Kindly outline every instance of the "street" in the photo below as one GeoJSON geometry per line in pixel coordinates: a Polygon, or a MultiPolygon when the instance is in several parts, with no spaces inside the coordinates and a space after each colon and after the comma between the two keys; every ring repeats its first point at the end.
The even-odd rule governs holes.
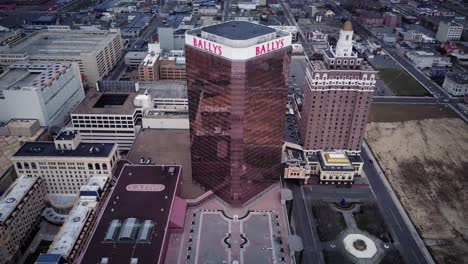
{"type": "Polygon", "coordinates": [[[224,0],[223,18],[223,21],[229,21],[229,17],[230,7],[231,0],[224,0]]]}
{"type": "Polygon", "coordinates": [[[379,207],[390,233],[395,241],[395,245],[400,251],[407,263],[421,264],[430,262],[426,261],[423,251],[427,251],[424,244],[418,244],[414,238],[419,236],[414,228],[407,227],[412,223],[407,223],[389,194],[389,191],[382,181],[374,167],[369,161],[369,157],[365,151],[362,151],[362,156],[365,161],[364,169],[369,181],[370,187],[354,187],[350,189],[342,188],[336,188],[333,186],[300,186],[289,183],[285,185],[293,191],[293,206],[291,224],[295,233],[301,236],[304,246],[303,259],[302,263],[324,263],[322,251],[322,246],[317,233],[315,220],[311,208],[312,201],[339,202],[344,198],[352,202],[375,201],[379,207]]]}
{"type": "Polygon", "coordinates": [[[410,97],[390,96],[375,96],[372,103],[382,104],[439,104],[438,100],[436,98],[430,97],[410,97]]]}
{"type": "Polygon", "coordinates": [[[361,155],[364,161],[364,170],[368,178],[369,183],[371,187],[384,218],[393,235],[399,243],[399,248],[401,253],[408,263],[420,264],[425,263],[433,263],[432,259],[429,254],[423,242],[419,238],[419,235],[412,224],[406,216],[407,220],[406,222],[400,212],[405,210],[400,205],[400,211],[398,208],[391,196],[392,191],[390,186],[386,186],[381,178],[386,176],[382,175],[379,175],[374,165],[379,166],[372,156],[372,162],[370,162],[370,158],[371,154],[368,148],[363,148],[361,155]],[[419,243],[415,242],[419,240],[419,243]]]}
{"type": "Polygon", "coordinates": [[[322,251],[321,243],[318,238],[315,221],[310,212],[312,208],[310,207],[308,202],[310,198],[305,196],[303,190],[303,186],[300,186],[292,184],[285,185],[293,191],[293,203],[292,216],[290,221],[294,228],[292,228],[292,233],[298,234],[301,238],[304,246],[302,258],[302,263],[297,264],[308,263],[320,264],[325,263],[322,251]]]}

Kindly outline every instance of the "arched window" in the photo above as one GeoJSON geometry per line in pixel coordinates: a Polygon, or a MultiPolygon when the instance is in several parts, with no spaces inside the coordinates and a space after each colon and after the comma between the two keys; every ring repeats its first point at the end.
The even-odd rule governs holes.
{"type": "Polygon", "coordinates": [[[25,170],[26,169],[30,169],[29,163],[25,162],[24,165],[25,170]]]}
{"type": "Polygon", "coordinates": [[[37,169],[36,163],[34,162],[32,162],[31,165],[32,169],[37,169]]]}
{"type": "Polygon", "coordinates": [[[21,166],[23,165],[19,162],[16,163],[18,169],[22,169],[23,166],[21,166]]]}
{"type": "Polygon", "coordinates": [[[93,170],[93,165],[90,163],[88,163],[88,170],[93,170]]]}
{"type": "Polygon", "coordinates": [[[95,163],[95,168],[96,170],[100,170],[100,166],[99,163],[95,163]]]}
{"type": "Polygon", "coordinates": [[[102,163],[102,168],[103,170],[107,170],[108,168],[107,169],[107,164],[106,163],[102,163]]]}

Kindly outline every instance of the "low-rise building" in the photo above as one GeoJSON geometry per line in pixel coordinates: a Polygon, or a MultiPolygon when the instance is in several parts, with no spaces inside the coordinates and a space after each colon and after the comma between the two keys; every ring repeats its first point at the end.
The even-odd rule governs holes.
{"type": "Polygon", "coordinates": [[[13,263],[18,263],[17,254],[20,248],[24,247],[27,241],[34,236],[41,219],[41,213],[44,208],[45,204],[46,188],[43,179],[36,177],[22,176],[17,179],[3,195],[0,199],[0,264],[13,263]]]}
{"type": "Polygon", "coordinates": [[[0,75],[0,121],[5,122],[11,119],[38,119],[41,126],[56,126],[61,127],[65,125],[69,119],[70,112],[84,99],[85,95],[77,63],[67,63],[57,64],[44,62],[42,63],[23,63],[15,64],[9,67],[6,72],[0,75]]]}
{"type": "Polygon", "coordinates": [[[362,174],[363,161],[358,153],[343,151],[312,151],[307,153],[307,159],[311,167],[318,166],[320,183],[329,184],[341,183],[348,184],[352,183],[354,180],[354,176],[362,174]]]}
{"type": "Polygon", "coordinates": [[[461,73],[457,72],[458,73],[447,74],[443,83],[442,87],[448,91],[451,95],[456,96],[463,96],[467,94],[468,92],[468,73],[464,72],[465,73],[461,73]]]}
{"type": "Polygon", "coordinates": [[[170,224],[175,215],[186,216],[183,207],[181,211],[175,209],[179,200],[176,196],[179,189],[181,167],[176,165],[159,166],[153,165],[141,165],[125,164],[122,169],[110,194],[100,211],[97,222],[81,255],[76,261],[80,263],[110,263],[114,262],[125,263],[163,263],[165,254],[169,239],[170,224]],[[151,203],[152,210],[147,209],[151,203]]]}
{"type": "Polygon", "coordinates": [[[314,52],[325,52],[328,48],[329,50],[328,34],[322,32],[318,30],[314,30],[312,31],[307,33],[306,36],[311,44],[314,50],[314,52]]]}
{"type": "Polygon", "coordinates": [[[145,82],[156,81],[160,79],[185,80],[186,78],[186,66],[184,54],[184,50],[173,50],[165,52],[161,51],[159,43],[155,43],[153,44],[149,44],[148,49],[148,53],[139,66],[139,80],[145,82]]]}
{"type": "Polygon", "coordinates": [[[159,75],[160,79],[165,80],[186,80],[186,63],[183,50],[174,50],[167,53],[160,57],[159,66],[159,75]]]}
{"type": "Polygon", "coordinates": [[[448,67],[452,65],[452,64],[449,57],[444,56],[435,54],[434,52],[430,52],[421,50],[413,50],[409,51],[405,54],[413,63],[417,68],[421,69],[433,67],[448,67]]]}
{"type": "Polygon", "coordinates": [[[68,213],[60,223],[54,219],[55,215],[52,208],[46,208],[42,215],[47,221],[61,225],[59,232],[55,236],[53,241],[48,250],[47,254],[41,254],[35,263],[56,263],[55,260],[59,260],[58,263],[72,263],[80,254],[90,234],[96,219],[96,215],[100,202],[107,197],[111,180],[107,177],[99,176],[95,176],[89,179],[87,184],[81,187],[78,199],[74,204],[72,209],[68,213]]]}
{"type": "Polygon", "coordinates": [[[419,43],[435,43],[435,39],[431,37],[430,37],[423,33],[416,30],[410,30],[406,31],[400,28],[397,28],[396,31],[398,35],[401,40],[410,42],[419,43]]]}
{"type": "Polygon", "coordinates": [[[318,182],[322,184],[350,184],[354,182],[354,177],[361,175],[364,163],[359,153],[351,151],[344,151],[338,150],[330,151],[316,150],[312,151],[308,150],[304,150],[301,146],[292,143],[286,142],[283,148],[283,163],[285,164],[284,175],[284,179],[290,179],[303,180],[305,184],[307,183],[312,176],[318,177],[318,182]]]}
{"type": "Polygon", "coordinates": [[[286,32],[290,32],[292,37],[292,42],[296,42],[298,41],[298,37],[299,31],[297,27],[295,26],[269,26],[277,30],[286,31],[286,32]]]}
{"type": "Polygon", "coordinates": [[[153,18],[153,15],[148,13],[134,13],[127,16],[129,21],[128,24],[122,31],[122,35],[123,37],[134,38],[139,36],[142,30],[144,30],[149,24],[153,18]]]}
{"type": "Polygon", "coordinates": [[[4,136],[25,137],[31,137],[33,136],[39,131],[40,127],[38,120],[34,119],[11,119],[5,124],[1,126],[0,127],[0,136],[4,136]]]}
{"type": "Polygon", "coordinates": [[[79,131],[64,130],[55,138],[54,142],[27,142],[15,153],[11,159],[18,175],[26,175],[44,179],[48,194],[77,194],[82,186],[86,184],[92,176],[102,176],[111,177],[113,169],[119,158],[116,143],[82,143],[79,131]]]}
{"type": "Polygon", "coordinates": [[[398,16],[396,14],[389,12],[385,12],[383,16],[383,24],[388,27],[395,28],[398,24],[398,16]]]}
{"type": "Polygon", "coordinates": [[[367,10],[359,10],[359,16],[358,21],[364,26],[370,27],[381,26],[383,25],[384,19],[381,13],[369,11],[367,10]]]}
{"type": "Polygon", "coordinates": [[[95,214],[99,203],[96,200],[82,199],[81,196],[68,215],[64,223],[55,237],[53,242],[50,246],[47,254],[52,255],[59,255],[69,263],[73,263],[73,260],[77,257],[85,243],[90,233],[92,226],[95,221],[95,214]]]}
{"type": "Polygon", "coordinates": [[[160,44],[158,43],[150,43],[152,44],[148,44],[148,51],[145,57],[139,66],[139,80],[142,81],[155,81],[159,80],[159,59],[161,55],[161,51],[160,44]]]}
{"type": "Polygon", "coordinates": [[[395,35],[393,34],[384,34],[382,35],[382,39],[385,43],[389,44],[393,44],[396,43],[397,40],[395,35]]]}
{"type": "Polygon", "coordinates": [[[139,66],[143,61],[147,55],[147,52],[131,52],[133,51],[129,52],[124,56],[124,61],[127,66],[129,66],[130,69],[137,69],[139,66]]]}

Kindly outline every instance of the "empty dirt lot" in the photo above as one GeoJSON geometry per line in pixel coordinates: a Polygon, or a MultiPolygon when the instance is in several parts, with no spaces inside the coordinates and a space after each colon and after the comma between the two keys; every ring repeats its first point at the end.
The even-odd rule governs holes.
{"type": "Polygon", "coordinates": [[[370,118],[372,122],[368,126],[366,139],[377,158],[394,190],[397,194],[432,254],[437,263],[449,264],[468,263],[468,125],[458,118],[453,118],[453,112],[436,105],[430,106],[396,106],[387,105],[385,106],[373,106],[374,112],[370,118]]]}

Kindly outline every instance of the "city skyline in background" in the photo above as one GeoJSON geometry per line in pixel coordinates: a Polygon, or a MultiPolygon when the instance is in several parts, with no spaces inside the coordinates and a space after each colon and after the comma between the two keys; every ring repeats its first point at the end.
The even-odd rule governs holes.
{"type": "Polygon", "coordinates": [[[468,133],[468,46],[468,1],[376,0],[370,1],[288,0],[193,0],[189,1],[77,0],[6,0],[0,6],[0,264],[57,263],[309,263],[332,264],[355,263],[467,263],[466,223],[468,204],[461,197],[465,196],[468,133]]]}

